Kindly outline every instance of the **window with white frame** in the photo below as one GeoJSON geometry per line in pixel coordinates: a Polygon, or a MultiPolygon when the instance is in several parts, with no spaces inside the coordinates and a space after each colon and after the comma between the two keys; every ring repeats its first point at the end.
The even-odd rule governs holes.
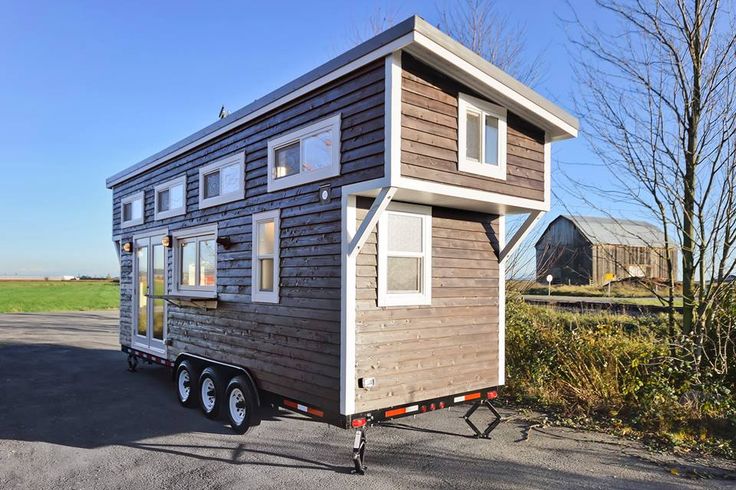
{"type": "Polygon", "coordinates": [[[217,264],[217,232],[216,227],[209,226],[190,229],[180,230],[173,233],[174,258],[176,279],[175,283],[177,292],[181,294],[189,294],[214,295],[216,288],[217,264]]]}
{"type": "Polygon", "coordinates": [[[186,208],[186,174],[167,182],[154,187],[155,196],[154,201],[155,219],[157,220],[185,214],[186,208]]]}
{"type": "Polygon", "coordinates": [[[379,220],[378,227],[378,306],[392,306],[431,305],[431,248],[432,218],[431,207],[392,202],[379,220]]]}
{"type": "Polygon", "coordinates": [[[245,182],[245,154],[241,152],[216,161],[203,167],[199,171],[199,209],[205,208],[230,202],[244,198],[245,182]]]}
{"type": "Polygon", "coordinates": [[[459,170],[500,179],[506,179],[506,142],[507,138],[506,109],[486,101],[461,93],[458,98],[458,106],[459,170]]]}
{"type": "Polygon", "coordinates": [[[340,113],[329,118],[268,141],[268,192],[275,191],[310,182],[339,175],[340,171],[340,126],[341,122],[340,113]]]}
{"type": "Polygon", "coordinates": [[[280,225],[280,210],[273,210],[253,215],[252,236],[252,301],[258,302],[279,303],[280,262],[279,257],[280,225]]]}
{"type": "Polygon", "coordinates": [[[121,226],[124,227],[142,224],[144,221],[144,192],[141,192],[125,197],[121,200],[121,226]]]}

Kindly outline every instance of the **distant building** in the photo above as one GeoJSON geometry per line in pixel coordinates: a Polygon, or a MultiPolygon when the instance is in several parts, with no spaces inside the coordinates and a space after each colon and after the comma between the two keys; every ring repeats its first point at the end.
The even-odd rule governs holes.
{"type": "MultiPolygon", "coordinates": [[[[552,274],[554,283],[587,284],[604,284],[614,280],[619,280],[633,277],[663,279],[667,277],[666,251],[663,232],[654,225],[641,221],[595,217],[561,215],[550,224],[535,245],[536,251],[537,279],[543,282],[548,274],[552,274]]],[[[670,248],[669,252],[677,275],[676,249],[670,248]]]]}

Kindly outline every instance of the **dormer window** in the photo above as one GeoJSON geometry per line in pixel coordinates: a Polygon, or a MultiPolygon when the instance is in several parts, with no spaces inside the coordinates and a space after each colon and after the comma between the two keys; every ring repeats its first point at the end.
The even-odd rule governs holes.
{"type": "Polygon", "coordinates": [[[459,171],[473,173],[499,179],[506,179],[506,150],[507,128],[506,121],[507,113],[506,109],[483,100],[461,93],[458,100],[458,132],[459,152],[458,165],[459,171]]]}

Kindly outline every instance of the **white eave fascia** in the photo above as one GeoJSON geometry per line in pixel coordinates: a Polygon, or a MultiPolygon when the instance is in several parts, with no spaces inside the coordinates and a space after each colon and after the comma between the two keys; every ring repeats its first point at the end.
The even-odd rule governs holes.
{"type": "Polygon", "coordinates": [[[494,99],[514,112],[545,130],[550,141],[577,137],[579,123],[575,118],[554,104],[471,51],[419,17],[414,16],[317,68],[301,77],[237,111],[224,120],[217,122],[160,152],[107,179],[107,187],[110,188],[192,150],[261,116],[336,79],[369,63],[398,51],[403,50],[434,66],[453,78],[494,99]]]}

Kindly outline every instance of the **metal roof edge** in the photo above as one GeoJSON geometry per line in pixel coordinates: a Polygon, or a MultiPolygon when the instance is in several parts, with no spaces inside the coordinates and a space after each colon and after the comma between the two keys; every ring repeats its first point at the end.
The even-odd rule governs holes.
{"type": "Polygon", "coordinates": [[[418,32],[497,80],[526,99],[557,117],[577,130],[579,126],[579,120],[558,106],[467,48],[417,15],[408,18],[374,37],[336,57],[262,97],[239,109],[225,118],[217,121],[145,159],[113,175],[106,180],[106,187],[110,188],[168,160],[186,151],[188,146],[202,144],[229,126],[237,127],[240,121],[255,112],[355,61],[413,32],[418,32]]]}

